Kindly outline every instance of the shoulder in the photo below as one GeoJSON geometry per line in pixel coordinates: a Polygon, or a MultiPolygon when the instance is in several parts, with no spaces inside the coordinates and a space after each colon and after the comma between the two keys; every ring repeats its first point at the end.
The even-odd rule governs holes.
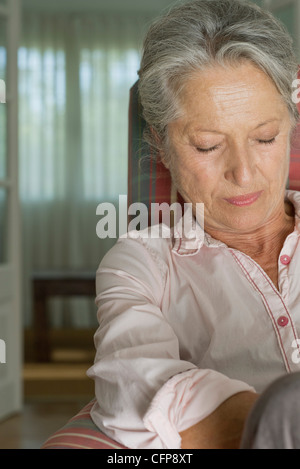
{"type": "Polygon", "coordinates": [[[106,254],[103,258],[97,271],[97,278],[101,277],[101,281],[97,282],[97,288],[106,283],[105,279],[110,278],[110,284],[114,276],[116,283],[125,280],[131,283],[138,282],[142,282],[148,284],[150,288],[161,288],[165,283],[168,270],[168,265],[171,254],[173,241],[172,236],[172,231],[166,227],[161,227],[158,225],[141,231],[132,231],[127,233],[119,238],[116,243],[106,254]]]}

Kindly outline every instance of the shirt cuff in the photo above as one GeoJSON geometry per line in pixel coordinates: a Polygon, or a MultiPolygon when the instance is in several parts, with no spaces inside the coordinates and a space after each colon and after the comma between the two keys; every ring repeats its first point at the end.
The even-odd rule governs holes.
{"type": "Polygon", "coordinates": [[[185,430],[199,422],[212,413],[220,404],[233,395],[245,391],[255,392],[254,388],[241,381],[231,379],[220,373],[213,370],[194,369],[176,375],[166,382],[154,397],[143,419],[146,428],[150,431],[158,434],[163,444],[164,448],[173,449],[181,449],[181,438],[179,433],[185,430]]]}

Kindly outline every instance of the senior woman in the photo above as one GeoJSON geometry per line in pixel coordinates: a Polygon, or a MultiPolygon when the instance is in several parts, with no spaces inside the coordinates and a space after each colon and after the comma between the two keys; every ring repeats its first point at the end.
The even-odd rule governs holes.
{"type": "MultiPolygon", "coordinates": [[[[252,4],[234,0],[198,0],[175,7],[152,26],[146,36],[140,71],[140,94],[148,129],[147,138],[157,149],[183,199],[192,204],[203,203],[205,208],[204,239],[175,238],[172,230],[169,238],[154,239],[135,235],[119,240],[102,261],[97,274],[97,297],[99,328],[95,334],[96,360],[88,375],[95,379],[97,401],[91,414],[95,422],[106,434],[129,448],[239,448],[245,428],[257,429],[262,409],[273,417],[281,408],[289,423],[291,411],[286,409],[284,402],[293,405],[293,391],[299,389],[298,366],[292,359],[293,346],[300,329],[300,286],[298,280],[300,269],[299,224],[300,194],[285,190],[288,175],[290,140],[298,118],[297,108],[292,99],[292,84],[298,70],[289,36],[273,17],[252,4]],[[278,401],[264,397],[275,394],[264,390],[275,381],[278,401]],[[283,402],[281,389],[290,391],[290,397],[283,402]],[[296,377],[290,381],[276,382],[281,376],[296,377]],[[252,420],[244,425],[253,406],[252,420]]],[[[273,425],[267,417],[263,420],[268,428],[261,431],[265,440],[273,430],[290,437],[284,418],[276,416],[282,426],[273,425]]],[[[252,432],[243,439],[251,447],[252,432]]],[[[281,434],[276,443],[284,445],[281,434]]]]}

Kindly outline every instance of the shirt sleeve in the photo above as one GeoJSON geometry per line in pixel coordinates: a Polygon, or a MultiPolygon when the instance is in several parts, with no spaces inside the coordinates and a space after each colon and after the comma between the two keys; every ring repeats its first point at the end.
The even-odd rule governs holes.
{"type": "Polygon", "coordinates": [[[194,364],[180,359],[178,339],[169,323],[163,316],[161,305],[167,270],[159,255],[153,250],[146,249],[142,241],[128,239],[119,241],[104,258],[97,272],[97,299],[99,327],[95,334],[96,355],[94,365],[88,370],[88,374],[95,382],[96,403],[92,410],[91,415],[97,426],[106,434],[123,445],[133,449],[151,449],[180,448],[180,432],[206,417],[226,399],[237,392],[253,389],[246,384],[230,379],[215,371],[198,369],[194,364]]]}

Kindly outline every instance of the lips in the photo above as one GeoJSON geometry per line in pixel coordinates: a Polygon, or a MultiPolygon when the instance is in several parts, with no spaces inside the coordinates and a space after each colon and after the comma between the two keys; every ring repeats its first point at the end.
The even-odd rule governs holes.
{"type": "Polygon", "coordinates": [[[230,198],[226,198],[223,200],[225,200],[229,203],[236,206],[246,206],[251,205],[257,201],[261,195],[263,191],[259,191],[261,192],[257,192],[239,196],[230,198]]]}

